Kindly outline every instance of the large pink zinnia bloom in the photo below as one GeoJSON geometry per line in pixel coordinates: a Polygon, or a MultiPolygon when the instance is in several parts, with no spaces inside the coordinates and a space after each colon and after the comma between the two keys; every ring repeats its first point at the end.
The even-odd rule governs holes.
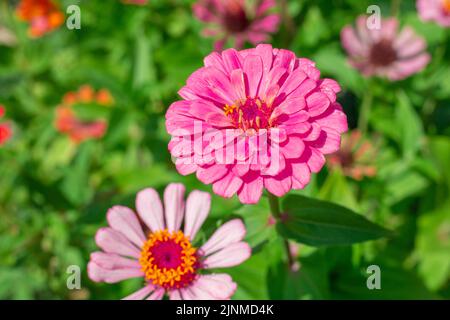
{"type": "Polygon", "coordinates": [[[199,0],[193,7],[194,13],[199,20],[211,24],[208,28],[203,31],[205,35],[219,38],[215,45],[216,50],[221,51],[225,43],[230,37],[234,37],[235,41],[234,47],[238,48],[242,48],[245,42],[248,41],[255,45],[268,41],[269,35],[277,30],[280,19],[279,15],[274,13],[269,13],[276,5],[276,0],[259,0],[251,2],[247,0],[199,0]]]}
{"type": "Polygon", "coordinates": [[[311,172],[319,172],[325,163],[325,155],[339,150],[341,133],[347,131],[347,121],[340,105],[336,101],[336,95],[341,89],[335,80],[320,78],[320,72],[312,61],[304,58],[297,58],[293,52],[281,49],[274,49],[269,45],[260,45],[253,49],[238,51],[231,49],[210,54],[204,61],[205,65],[190,76],[186,85],[178,92],[184,100],[173,103],[166,113],[166,127],[172,138],[168,148],[176,160],[176,166],[179,172],[184,175],[196,172],[198,179],[206,184],[213,184],[214,192],[224,197],[230,197],[237,193],[242,203],[257,203],[264,189],[277,196],[282,196],[292,189],[301,189],[309,183],[311,172]]]}
{"type": "Polygon", "coordinates": [[[356,28],[351,26],[347,26],[342,30],[341,35],[342,44],[349,56],[349,63],[358,70],[365,76],[376,76],[385,77],[392,81],[400,80],[420,71],[430,62],[430,55],[425,51],[427,45],[424,39],[417,35],[411,27],[404,27],[402,31],[398,34],[398,20],[395,18],[388,18],[382,20],[380,29],[369,29],[366,24],[367,16],[360,16],[356,22],[356,28]]]}
{"type": "Polygon", "coordinates": [[[417,8],[420,16],[422,20],[427,21],[433,21],[444,27],[450,27],[450,0],[417,0],[417,8]]]}
{"type": "Polygon", "coordinates": [[[121,206],[115,206],[108,211],[107,216],[109,227],[98,230],[95,238],[97,245],[104,251],[92,253],[88,268],[88,275],[95,282],[115,283],[130,278],[142,278],[145,282],[143,288],[125,298],[136,300],[161,300],[166,293],[172,299],[193,299],[197,300],[216,299],[228,299],[235,293],[236,285],[229,275],[223,273],[217,274],[207,274],[203,272],[213,268],[223,268],[235,266],[249,258],[251,250],[248,244],[242,241],[247,231],[240,219],[231,220],[223,225],[199,248],[193,246],[196,235],[209,213],[211,199],[207,192],[193,191],[184,202],[185,187],[180,184],[169,184],[164,193],[164,209],[157,192],[153,189],[146,189],[138,193],[136,200],[137,216],[131,209],[121,206]],[[147,232],[143,231],[141,220],[145,225],[147,232]],[[181,232],[183,221],[185,226],[181,232]]]}

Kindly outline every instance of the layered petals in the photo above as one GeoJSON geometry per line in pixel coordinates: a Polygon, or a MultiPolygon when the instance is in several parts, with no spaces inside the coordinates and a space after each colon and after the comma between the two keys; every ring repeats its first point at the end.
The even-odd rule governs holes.
{"type": "Polygon", "coordinates": [[[270,45],[262,44],[253,49],[238,51],[229,48],[221,53],[214,52],[204,59],[205,66],[194,72],[180,91],[183,100],[172,103],[166,115],[166,127],[172,138],[168,149],[175,158],[178,171],[182,174],[196,173],[198,179],[206,184],[212,184],[214,193],[227,198],[236,194],[242,203],[257,203],[265,189],[278,196],[282,196],[292,189],[304,187],[309,180],[310,172],[318,172],[326,162],[324,156],[339,149],[341,134],[347,130],[347,120],[341,105],[335,101],[341,89],[338,83],[331,79],[320,79],[320,72],[312,61],[305,58],[297,58],[293,52],[281,49],[273,49],[270,45]],[[303,163],[301,175],[295,171],[303,163]],[[221,79],[221,86],[215,81],[204,79],[221,79]]]}

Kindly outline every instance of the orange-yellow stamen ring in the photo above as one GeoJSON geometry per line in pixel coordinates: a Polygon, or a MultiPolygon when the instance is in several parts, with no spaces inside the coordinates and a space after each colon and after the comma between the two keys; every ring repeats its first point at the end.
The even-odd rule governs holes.
{"type": "Polygon", "coordinates": [[[162,230],[150,234],[148,239],[142,247],[141,255],[139,260],[146,279],[153,284],[168,289],[180,288],[185,287],[191,283],[196,278],[196,271],[199,265],[197,254],[197,249],[192,246],[188,237],[184,235],[181,231],[170,232],[167,230],[162,230]]]}

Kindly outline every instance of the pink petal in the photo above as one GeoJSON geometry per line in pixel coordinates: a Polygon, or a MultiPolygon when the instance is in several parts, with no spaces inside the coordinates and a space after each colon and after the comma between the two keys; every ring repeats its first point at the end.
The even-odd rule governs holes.
{"type": "Polygon", "coordinates": [[[162,300],[163,296],[164,298],[165,290],[162,288],[160,288],[156,290],[145,300],[162,300]]]}
{"type": "Polygon", "coordinates": [[[306,99],[306,100],[308,107],[309,113],[311,117],[314,117],[319,115],[326,111],[330,105],[330,101],[327,96],[324,93],[320,92],[316,92],[312,94],[306,99]]]}
{"type": "Polygon", "coordinates": [[[170,291],[169,294],[169,299],[172,300],[182,300],[182,298],[180,290],[175,290],[177,289],[170,291]]]}
{"type": "Polygon", "coordinates": [[[172,183],[167,186],[165,190],[164,195],[165,216],[166,226],[169,232],[173,232],[179,230],[183,219],[184,213],[184,196],[185,188],[182,184],[172,183]]]}
{"type": "Polygon", "coordinates": [[[197,290],[203,291],[208,293],[216,299],[219,300],[229,300],[236,290],[237,286],[232,280],[230,276],[226,274],[212,274],[210,275],[203,275],[199,277],[193,285],[195,286],[197,290]]]}
{"type": "Polygon", "coordinates": [[[108,210],[107,217],[108,222],[111,227],[115,230],[120,232],[126,236],[130,241],[140,247],[142,246],[146,239],[139,221],[136,216],[134,212],[130,209],[126,207],[120,206],[115,206],[108,210]]]}
{"type": "Polygon", "coordinates": [[[263,188],[263,179],[259,176],[255,178],[254,177],[249,179],[243,179],[243,184],[241,188],[238,192],[238,195],[241,202],[245,204],[254,204],[258,202],[262,194],[263,188]]]}
{"type": "Polygon", "coordinates": [[[295,189],[302,189],[308,184],[309,184],[311,176],[311,172],[307,164],[302,162],[300,163],[291,163],[293,175],[292,180],[293,185],[291,186],[295,189]]]}
{"type": "Polygon", "coordinates": [[[243,242],[238,242],[230,245],[208,256],[204,261],[205,269],[217,268],[221,268],[232,267],[241,264],[251,256],[251,248],[247,243],[243,242]]]}
{"type": "Polygon", "coordinates": [[[292,186],[292,179],[290,175],[286,175],[280,174],[279,176],[275,177],[270,177],[264,178],[264,185],[269,192],[274,195],[278,197],[282,197],[283,196],[288,192],[289,192],[292,186]]]}
{"type": "Polygon", "coordinates": [[[311,172],[318,173],[322,168],[325,163],[325,158],[323,154],[318,151],[314,148],[309,148],[304,150],[309,150],[310,154],[309,153],[309,158],[307,163],[311,171],[311,172]]]}
{"type": "Polygon", "coordinates": [[[143,300],[147,297],[155,290],[155,286],[151,285],[152,284],[147,284],[147,285],[139,290],[128,296],[123,298],[123,300],[143,300]]]}
{"type": "Polygon", "coordinates": [[[204,255],[207,256],[232,244],[239,242],[244,238],[246,233],[246,229],[243,223],[240,219],[234,219],[229,221],[218,228],[205,244],[201,247],[201,251],[204,252],[204,255]]]}
{"type": "Polygon", "coordinates": [[[230,78],[231,76],[231,82],[234,92],[235,90],[236,95],[239,100],[246,100],[247,94],[246,96],[246,91],[244,79],[244,74],[242,69],[236,69],[231,72],[230,78]]]}
{"type": "Polygon", "coordinates": [[[255,31],[261,31],[270,33],[275,32],[280,21],[280,17],[276,14],[272,14],[265,17],[259,20],[255,21],[252,25],[251,29],[255,31]]]}
{"type": "Polygon", "coordinates": [[[341,34],[341,39],[342,45],[344,48],[350,55],[355,56],[359,56],[364,55],[366,51],[367,53],[367,48],[360,40],[356,34],[354,28],[350,26],[347,26],[342,29],[341,34]]]}
{"type": "Polygon", "coordinates": [[[216,181],[213,185],[213,192],[223,197],[228,198],[232,197],[241,187],[243,183],[242,179],[238,177],[232,172],[230,171],[229,173],[220,180],[216,181]]]}
{"type": "Polygon", "coordinates": [[[395,63],[392,71],[394,71],[393,75],[389,76],[392,80],[400,80],[424,69],[431,59],[430,55],[427,53],[425,53],[410,59],[405,60],[401,60],[395,63]]]}
{"type": "Polygon", "coordinates": [[[106,269],[141,269],[140,263],[136,260],[129,259],[116,254],[100,252],[92,252],[90,258],[90,260],[97,264],[99,266],[106,269]]]}
{"type": "Polygon", "coordinates": [[[225,65],[229,73],[233,70],[242,68],[242,60],[238,52],[234,49],[227,49],[222,52],[222,57],[225,65]]]}
{"type": "Polygon", "coordinates": [[[289,137],[288,141],[284,143],[280,146],[280,149],[285,158],[290,159],[294,159],[299,158],[302,154],[305,148],[304,142],[301,138],[293,136],[292,136],[290,137],[289,137]]]}
{"type": "Polygon", "coordinates": [[[140,252],[122,233],[110,228],[102,228],[97,231],[95,238],[96,244],[104,251],[108,253],[115,253],[120,255],[138,258],[140,257],[140,252]]]}
{"type": "Polygon", "coordinates": [[[164,216],[162,204],[159,197],[158,193],[153,189],[149,188],[141,191],[137,194],[136,203],[136,208],[138,213],[140,217],[149,228],[154,232],[165,229],[164,216]]]}
{"type": "Polygon", "coordinates": [[[272,113],[271,117],[274,118],[282,114],[286,114],[288,115],[293,114],[304,109],[306,105],[306,102],[304,97],[300,97],[298,98],[290,99],[283,101],[280,105],[276,107],[272,113]]]}
{"type": "Polygon", "coordinates": [[[347,119],[345,114],[339,104],[335,104],[324,113],[319,116],[320,117],[313,119],[319,126],[324,127],[332,128],[340,133],[346,132],[348,130],[347,119]]]}
{"type": "Polygon", "coordinates": [[[195,190],[189,194],[186,204],[186,214],[185,221],[184,234],[192,240],[195,238],[196,234],[202,225],[209,213],[210,209],[211,201],[211,197],[209,193],[195,190]]]}
{"type": "MultiPolygon", "coordinates": [[[[223,111],[224,110],[215,106],[211,103],[206,103],[202,101],[196,101],[191,104],[190,110],[189,110],[192,115],[199,119],[201,119],[209,123],[210,125],[220,127],[226,127],[230,126],[230,121],[223,111]]],[[[192,118],[192,122],[196,121],[192,118]]]]}
{"type": "Polygon", "coordinates": [[[87,269],[89,278],[94,281],[97,282],[116,283],[124,280],[132,278],[143,277],[144,273],[139,269],[132,268],[130,269],[111,269],[113,270],[103,268],[98,265],[95,262],[91,261],[88,264],[87,269]]]}
{"type": "Polygon", "coordinates": [[[198,168],[197,173],[197,178],[202,182],[205,184],[210,184],[215,182],[218,180],[222,179],[228,172],[229,171],[226,165],[215,164],[209,167],[202,167],[198,168]]]}
{"type": "Polygon", "coordinates": [[[255,55],[249,55],[244,59],[244,63],[243,70],[246,76],[248,83],[248,90],[247,94],[251,97],[257,97],[258,91],[262,76],[263,72],[263,65],[262,61],[260,57],[255,55]]]}
{"type": "Polygon", "coordinates": [[[427,45],[424,39],[418,37],[413,40],[409,42],[407,46],[402,47],[398,49],[398,57],[400,58],[404,58],[413,56],[425,50],[427,45]]]}

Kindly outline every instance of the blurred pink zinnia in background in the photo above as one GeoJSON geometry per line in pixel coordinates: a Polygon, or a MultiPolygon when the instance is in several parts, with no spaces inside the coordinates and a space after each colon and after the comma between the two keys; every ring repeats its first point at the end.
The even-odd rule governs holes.
{"type": "Polygon", "coordinates": [[[433,21],[444,27],[450,27],[450,0],[417,0],[417,8],[420,16],[422,20],[427,21],[433,21]]]}
{"type": "Polygon", "coordinates": [[[228,299],[235,293],[236,285],[229,275],[223,273],[217,274],[205,274],[204,271],[213,268],[225,268],[239,265],[251,256],[251,247],[242,240],[246,233],[246,229],[240,219],[231,220],[223,225],[198,249],[192,245],[198,231],[209,214],[211,199],[208,193],[197,191],[191,192],[185,203],[184,198],[185,187],[180,184],[169,184],[164,193],[164,208],[155,189],[146,189],[138,193],[136,200],[136,208],[139,218],[131,209],[121,206],[115,206],[108,211],[107,216],[109,227],[98,230],[95,238],[97,244],[104,252],[93,252],[88,267],[88,275],[95,282],[116,283],[129,278],[143,278],[146,286],[124,299],[143,300],[161,300],[166,292],[171,300],[221,300],[228,299]],[[148,233],[143,231],[141,221],[145,224],[148,233]],[[180,230],[184,220],[184,231],[180,230]]]}
{"type": "Polygon", "coordinates": [[[193,7],[194,13],[199,20],[211,25],[204,30],[205,36],[212,36],[219,39],[215,44],[215,49],[220,52],[229,38],[233,37],[235,41],[234,47],[239,49],[243,47],[244,43],[248,41],[254,45],[268,41],[269,35],[277,30],[280,19],[279,14],[269,13],[276,5],[275,0],[259,0],[255,1],[241,0],[199,0],[193,7]]]}
{"type": "Polygon", "coordinates": [[[336,102],[336,95],[341,89],[335,80],[320,78],[320,72],[312,61],[305,58],[297,58],[293,52],[281,49],[273,49],[271,45],[260,45],[253,49],[238,51],[229,48],[221,53],[214,52],[204,59],[205,66],[193,73],[179,93],[184,100],[173,103],[166,113],[166,127],[172,138],[168,149],[176,159],[177,170],[184,175],[196,172],[198,179],[206,184],[213,184],[214,193],[224,197],[230,197],[237,193],[242,203],[255,203],[259,201],[264,188],[276,196],[282,196],[292,189],[302,189],[309,183],[311,172],[319,172],[325,163],[325,155],[339,150],[341,133],[347,131],[347,120],[340,104],[336,102]],[[215,136],[207,142],[212,131],[215,136]]]}
{"type": "Polygon", "coordinates": [[[411,27],[404,27],[402,31],[398,34],[398,21],[395,17],[382,20],[380,29],[369,29],[366,24],[367,16],[360,16],[356,22],[356,28],[347,25],[342,31],[341,36],[342,44],[349,56],[349,63],[358,70],[365,76],[376,76],[385,77],[392,81],[400,80],[420,71],[430,62],[430,55],[425,51],[427,46],[425,40],[416,34],[411,27]]]}

